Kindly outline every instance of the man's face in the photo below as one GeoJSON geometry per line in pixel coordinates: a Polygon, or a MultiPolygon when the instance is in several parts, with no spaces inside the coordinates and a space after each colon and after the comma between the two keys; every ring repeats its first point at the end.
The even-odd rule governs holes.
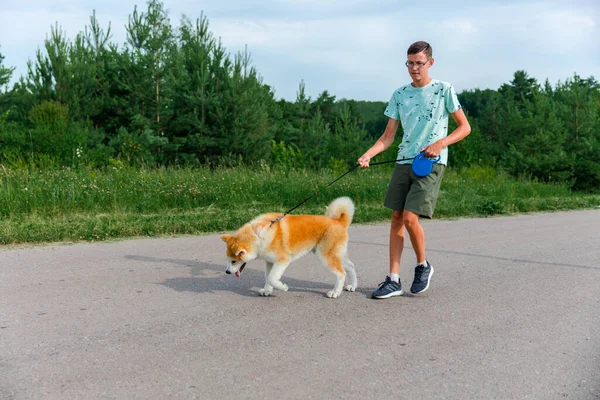
{"type": "Polygon", "coordinates": [[[429,78],[429,68],[433,62],[433,59],[428,59],[424,52],[421,52],[416,54],[409,54],[407,57],[408,71],[410,75],[414,82],[419,82],[425,79],[425,80],[429,78]]]}

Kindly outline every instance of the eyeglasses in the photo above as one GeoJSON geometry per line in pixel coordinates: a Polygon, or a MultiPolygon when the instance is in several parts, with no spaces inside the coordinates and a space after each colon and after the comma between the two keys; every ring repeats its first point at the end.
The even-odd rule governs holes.
{"type": "Polygon", "coordinates": [[[425,62],[414,62],[408,61],[404,64],[410,69],[413,69],[414,67],[418,67],[416,68],[419,69],[425,66],[429,61],[429,59],[425,62]]]}

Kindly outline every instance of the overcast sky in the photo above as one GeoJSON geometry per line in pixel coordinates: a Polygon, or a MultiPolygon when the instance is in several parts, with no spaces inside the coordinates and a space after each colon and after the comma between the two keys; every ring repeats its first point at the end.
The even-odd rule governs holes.
{"type": "MultiPolygon", "coordinates": [[[[426,39],[433,47],[435,63],[430,72],[432,77],[453,83],[458,91],[477,88],[495,89],[511,80],[515,71],[523,70],[543,83],[547,77],[553,85],[577,74],[583,77],[593,76],[600,81],[600,0],[540,1],[463,0],[459,1],[323,0],[164,0],[173,27],[179,27],[182,14],[195,21],[203,11],[209,20],[210,29],[233,55],[247,45],[254,64],[265,83],[273,87],[277,98],[294,99],[301,79],[305,81],[307,94],[314,98],[325,89],[338,98],[387,101],[394,89],[410,81],[405,65],[407,47],[414,41],[426,39]]],[[[35,58],[36,49],[41,48],[51,26],[57,22],[72,40],[87,25],[94,9],[102,28],[112,27],[112,42],[122,45],[125,41],[125,25],[136,4],[141,11],[147,9],[144,1],[117,0],[0,0],[0,51],[5,57],[4,66],[16,67],[13,80],[26,73],[26,60],[35,58]]]]}

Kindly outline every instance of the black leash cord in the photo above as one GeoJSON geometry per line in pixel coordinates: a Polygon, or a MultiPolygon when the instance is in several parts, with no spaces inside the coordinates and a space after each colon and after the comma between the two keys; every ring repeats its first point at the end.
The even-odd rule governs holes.
{"type": "MultiPolygon", "coordinates": [[[[271,220],[271,225],[278,221],[311,199],[317,196],[319,192],[333,184],[360,166],[361,165],[357,164],[351,168],[346,172],[325,186],[318,189],[314,194],[307,198],[297,205],[284,213],[279,217],[272,221],[271,220]]],[[[391,160],[373,163],[370,163],[368,166],[385,164],[394,163],[401,161],[413,160],[414,158],[407,158],[395,160],[391,160]]]]}

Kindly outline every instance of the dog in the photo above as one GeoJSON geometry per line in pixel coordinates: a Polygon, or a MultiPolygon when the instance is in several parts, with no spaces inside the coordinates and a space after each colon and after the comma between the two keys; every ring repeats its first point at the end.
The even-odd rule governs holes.
{"type": "Polygon", "coordinates": [[[289,287],[281,281],[281,277],[291,262],[312,251],[336,276],[335,287],[325,295],[329,298],[337,298],[344,289],[351,292],[357,289],[357,278],[354,264],[347,258],[348,228],[352,221],[355,207],[351,199],[347,197],[341,197],[336,199],[328,206],[324,215],[286,215],[277,220],[282,215],[277,213],[262,214],[244,225],[231,235],[226,233],[220,237],[226,244],[226,254],[229,261],[226,272],[239,278],[247,262],[256,259],[266,260],[265,286],[258,293],[263,296],[271,296],[274,288],[286,292],[289,287]],[[348,284],[344,285],[347,276],[348,284]]]}

